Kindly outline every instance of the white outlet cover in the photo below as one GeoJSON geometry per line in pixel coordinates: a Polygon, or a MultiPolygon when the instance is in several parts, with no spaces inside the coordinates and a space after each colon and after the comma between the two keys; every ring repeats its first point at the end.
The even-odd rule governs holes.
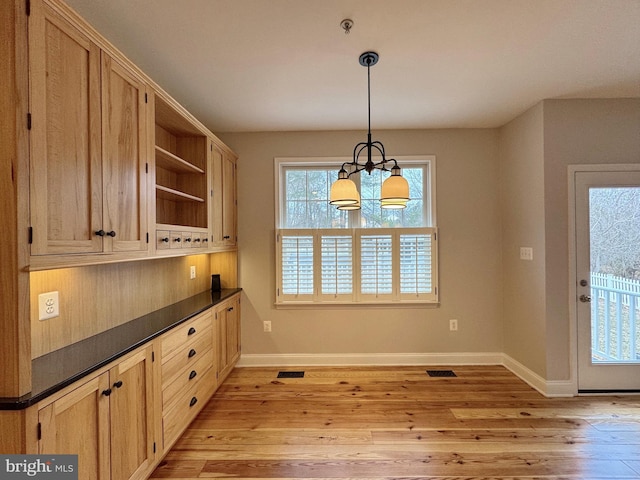
{"type": "Polygon", "coordinates": [[[531,247],[520,247],[520,258],[521,260],[525,260],[532,261],[533,259],[533,248],[531,247]]]}
{"type": "Polygon", "coordinates": [[[196,267],[194,266],[190,266],[190,279],[195,279],[196,277],[196,267]]]}
{"type": "Polygon", "coordinates": [[[59,316],[59,291],[54,291],[41,294],[40,293],[38,297],[39,309],[39,320],[45,320],[57,317],[59,316]]]}

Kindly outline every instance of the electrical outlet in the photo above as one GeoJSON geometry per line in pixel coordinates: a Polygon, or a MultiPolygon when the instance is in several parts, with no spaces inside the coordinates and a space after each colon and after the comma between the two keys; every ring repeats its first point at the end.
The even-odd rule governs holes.
{"type": "Polygon", "coordinates": [[[39,306],[39,320],[45,320],[57,317],[60,315],[59,310],[59,293],[60,292],[56,291],[40,294],[39,294],[38,298],[39,306]]]}
{"type": "Polygon", "coordinates": [[[532,261],[533,259],[533,248],[531,247],[520,247],[520,259],[523,260],[532,261]]]}
{"type": "Polygon", "coordinates": [[[194,266],[190,266],[190,279],[192,279],[192,280],[196,278],[196,267],[194,266]]]}
{"type": "Polygon", "coordinates": [[[450,319],[449,323],[450,331],[457,331],[458,329],[458,320],[456,319],[450,319]]]}
{"type": "Polygon", "coordinates": [[[264,332],[271,332],[272,330],[272,326],[271,321],[263,321],[263,326],[264,332]]]}

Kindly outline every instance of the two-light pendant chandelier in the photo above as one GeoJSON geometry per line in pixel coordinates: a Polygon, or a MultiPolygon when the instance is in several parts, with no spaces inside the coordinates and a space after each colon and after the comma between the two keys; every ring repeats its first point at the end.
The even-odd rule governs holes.
{"type": "Polygon", "coordinates": [[[330,204],[334,205],[340,210],[356,210],[361,208],[361,200],[356,185],[349,177],[363,170],[370,174],[374,170],[390,171],[391,175],[383,182],[381,190],[381,207],[387,209],[402,209],[406,207],[409,200],[409,186],[407,180],[401,176],[401,170],[395,159],[386,159],[383,143],[371,139],[371,108],[370,67],[378,62],[379,56],[376,52],[368,51],[360,55],[359,60],[360,65],[367,67],[368,85],[368,132],[367,141],[358,143],[354,148],[352,162],[344,162],[338,174],[338,179],[332,184],[330,194],[330,204]],[[366,151],[367,163],[359,163],[360,154],[366,151]]]}

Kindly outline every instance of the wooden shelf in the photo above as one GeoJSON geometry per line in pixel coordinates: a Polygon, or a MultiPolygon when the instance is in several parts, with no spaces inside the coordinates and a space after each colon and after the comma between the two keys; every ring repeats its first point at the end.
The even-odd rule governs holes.
{"type": "Polygon", "coordinates": [[[205,174],[204,170],[186,161],[161,147],[156,145],[155,147],[156,155],[156,166],[178,173],[186,173],[205,174]]]}
{"type": "Polygon", "coordinates": [[[157,198],[168,200],[176,202],[189,202],[204,203],[204,199],[176,190],[160,185],[156,185],[156,190],[157,198]]]}

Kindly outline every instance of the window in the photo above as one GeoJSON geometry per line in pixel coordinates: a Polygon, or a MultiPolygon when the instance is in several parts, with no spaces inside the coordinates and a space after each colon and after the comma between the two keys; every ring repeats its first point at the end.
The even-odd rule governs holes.
{"type": "Polygon", "coordinates": [[[437,237],[435,225],[435,192],[433,182],[436,160],[430,156],[418,158],[397,158],[404,177],[409,181],[411,196],[407,208],[400,210],[381,209],[379,200],[381,184],[389,173],[376,171],[369,175],[363,172],[353,177],[361,193],[361,210],[341,212],[329,204],[330,188],[345,158],[320,160],[298,159],[276,159],[276,235],[277,281],[276,304],[363,303],[434,303],[438,302],[437,279],[437,237]]]}

